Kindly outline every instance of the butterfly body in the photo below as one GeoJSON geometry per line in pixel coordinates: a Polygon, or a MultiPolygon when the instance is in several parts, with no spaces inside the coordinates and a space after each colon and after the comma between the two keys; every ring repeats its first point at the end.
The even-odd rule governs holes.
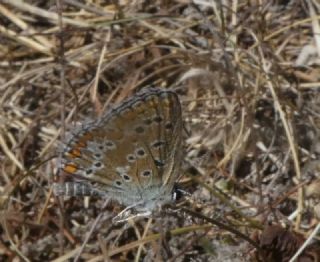
{"type": "Polygon", "coordinates": [[[75,184],[65,184],[65,189],[60,185],[56,187],[56,194],[61,195],[85,192],[87,194],[95,194],[107,196],[128,207],[132,207],[139,212],[150,212],[159,206],[172,200],[174,185],[179,176],[179,170],[181,158],[181,137],[182,127],[181,106],[177,95],[174,91],[153,88],[141,92],[119,104],[95,121],[88,122],[79,129],[74,131],[63,148],[60,166],[61,170],[80,186],[82,185],[82,189],[76,188],[75,184]]]}

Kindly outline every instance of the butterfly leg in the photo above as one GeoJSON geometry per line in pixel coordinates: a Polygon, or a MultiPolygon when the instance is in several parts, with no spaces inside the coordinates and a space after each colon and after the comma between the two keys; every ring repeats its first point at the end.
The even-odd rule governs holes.
{"type": "Polygon", "coordinates": [[[132,219],[136,217],[149,217],[152,213],[152,212],[148,210],[146,211],[141,213],[137,213],[133,214],[132,212],[133,208],[137,206],[139,203],[127,207],[123,210],[116,216],[111,220],[115,223],[119,223],[124,222],[130,219],[132,219]]]}

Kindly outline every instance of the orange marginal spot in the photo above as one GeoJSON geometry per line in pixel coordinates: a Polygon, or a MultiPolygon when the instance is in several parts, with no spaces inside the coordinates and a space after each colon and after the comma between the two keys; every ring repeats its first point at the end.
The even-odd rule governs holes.
{"type": "Polygon", "coordinates": [[[75,144],[75,148],[82,148],[86,147],[86,143],[80,141],[75,144]]]}
{"type": "Polygon", "coordinates": [[[85,133],[81,136],[80,136],[78,140],[80,141],[77,143],[83,143],[85,144],[88,140],[92,140],[93,138],[93,136],[91,132],[86,132],[88,133],[85,133]]]}
{"type": "Polygon", "coordinates": [[[68,173],[73,174],[78,170],[77,166],[75,164],[69,163],[70,164],[66,164],[63,169],[64,171],[68,173]]]}
{"type": "Polygon", "coordinates": [[[86,134],[85,132],[81,138],[85,140],[88,140],[93,139],[93,136],[91,132],[86,132],[86,134]]]}
{"type": "Polygon", "coordinates": [[[73,158],[80,157],[81,155],[81,151],[77,149],[73,149],[68,152],[69,156],[71,156],[73,158]]]}

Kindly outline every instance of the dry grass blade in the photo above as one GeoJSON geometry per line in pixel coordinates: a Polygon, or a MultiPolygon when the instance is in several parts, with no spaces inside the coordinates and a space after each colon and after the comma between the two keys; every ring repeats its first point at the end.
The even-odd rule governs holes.
{"type": "MultiPolygon", "coordinates": [[[[25,11],[31,14],[43,17],[43,18],[48,19],[48,21],[58,24],[59,17],[57,13],[49,12],[45,10],[29,4],[21,0],[4,0],[4,4],[5,3],[22,11],[25,11]]],[[[65,18],[64,16],[63,20],[64,24],[67,24],[82,27],[87,27],[91,26],[89,24],[82,21],[78,21],[73,19],[65,18]]]]}
{"type": "MultiPolygon", "coordinates": [[[[272,256],[285,245],[271,245],[283,236],[290,244],[283,254],[290,261],[299,248],[313,259],[319,240],[311,235],[318,230],[320,214],[319,180],[320,176],[320,125],[319,32],[320,6],[314,1],[250,1],[238,0],[216,1],[119,1],[59,0],[53,1],[11,0],[0,2],[0,199],[3,229],[0,233],[0,261],[66,261],[74,259],[80,261],[176,261],[260,261],[250,250],[262,248],[253,236],[261,234],[272,256]],[[61,198],[58,202],[51,194],[51,185],[60,163],[57,157],[62,148],[73,136],[87,127],[112,107],[140,90],[152,87],[170,88],[176,91],[181,101],[185,131],[183,135],[183,162],[177,187],[191,194],[163,212],[155,212],[150,220],[139,219],[120,225],[111,225],[112,218],[123,209],[118,203],[111,202],[104,207],[105,197],[91,196],[84,205],[82,197],[61,198]],[[285,224],[301,234],[301,242],[294,231],[273,230],[270,234],[264,233],[267,220],[277,225],[285,224]]],[[[68,176],[59,179],[72,180],[68,176]]]]}

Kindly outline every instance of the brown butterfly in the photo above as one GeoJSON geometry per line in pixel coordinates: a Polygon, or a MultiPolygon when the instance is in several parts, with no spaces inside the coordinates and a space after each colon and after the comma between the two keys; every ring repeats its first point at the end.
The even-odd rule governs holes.
{"type": "Polygon", "coordinates": [[[133,209],[137,212],[135,216],[149,216],[155,208],[175,199],[177,193],[175,183],[179,177],[179,172],[182,155],[181,143],[182,137],[182,126],[181,106],[178,96],[173,90],[154,88],[150,88],[134,95],[109,111],[99,119],[84,124],[74,132],[65,144],[62,151],[62,159],[59,168],[71,177],[73,182],[54,185],[54,191],[56,195],[82,196],[95,194],[111,198],[128,207],[116,217],[116,221],[123,221],[129,217],[128,213],[133,209]]]}

